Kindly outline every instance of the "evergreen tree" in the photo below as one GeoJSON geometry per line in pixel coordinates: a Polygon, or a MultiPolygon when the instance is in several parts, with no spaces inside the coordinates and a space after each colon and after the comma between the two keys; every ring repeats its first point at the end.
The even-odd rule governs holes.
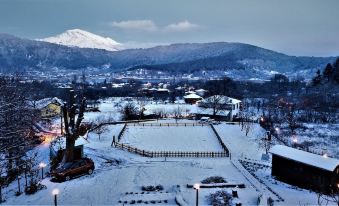
{"type": "Polygon", "coordinates": [[[315,86],[320,84],[321,82],[321,77],[322,79],[320,70],[317,70],[316,75],[312,80],[313,85],[315,86]]]}
{"type": "Polygon", "coordinates": [[[333,66],[333,78],[338,84],[339,82],[339,58],[337,58],[337,59],[333,66]]]}
{"type": "Polygon", "coordinates": [[[324,79],[325,78],[326,78],[328,82],[329,82],[332,77],[333,73],[333,68],[331,64],[329,63],[328,63],[325,68],[323,72],[324,79]]]}

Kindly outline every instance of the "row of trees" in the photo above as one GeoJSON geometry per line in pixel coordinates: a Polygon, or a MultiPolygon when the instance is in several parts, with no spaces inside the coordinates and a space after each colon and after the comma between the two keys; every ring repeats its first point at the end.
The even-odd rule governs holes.
{"type": "Polygon", "coordinates": [[[29,177],[29,185],[26,185],[26,190],[37,185],[36,176],[36,155],[32,153],[27,153],[33,146],[36,139],[32,130],[33,125],[40,118],[39,113],[34,107],[34,97],[30,89],[21,84],[19,78],[10,78],[0,77],[0,202],[2,201],[1,194],[1,189],[4,185],[8,184],[17,178],[20,174],[25,173],[26,182],[29,177]]]}

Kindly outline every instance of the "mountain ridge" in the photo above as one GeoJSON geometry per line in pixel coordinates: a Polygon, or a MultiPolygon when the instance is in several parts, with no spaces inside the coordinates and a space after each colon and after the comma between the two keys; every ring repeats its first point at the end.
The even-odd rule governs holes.
{"type": "Polygon", "coordinates": [[[55,36],[39,39],[36,40],[41,41],[42,41],[61,45],[75,47],[84,48],[88,48],[103,49],[109,51],[117,51],[122,49],[123,45],[108,37],[103,37],[93,33],[79,29],[70,29],[72,30],[67,30],[64,32],[55,36]]]}
{"type": "MultiPolygon", "coordinates": [[[[130,49],[112,52],[100,49],[95,49],[71,47],[44,42],[25,39],[6,34],[0,34],[0,68],[2,72],[11,72],[21,70],[32,69],[46,71],[54,67],[68,69],[85,69],[90,67],[101,68],[105,65],[105,71],[118,71],[144,66],[151,66],[160,68],[162,71],[171,70],[178,73],[184,73],[191,70],[200,71],[207,69],[222,71],[225,75],[231,71],[242,69],[244,76],[254,71],[260,75],[257,71],[263,70],[263,73],[267,74],[276,72],[286,74],[293,76],[293,72],[298,72],[303,75],[305,72],[309,75],[314,73],[317,69],[322,69],[326,64],[334,61],[336,57],[305,57],[291,56],[252,45],[241,43],[220,42],[206,43],[185,43],[173,44],[165,46],[158,46],[150,48],[130,49]]],[[[241,71],[238,76],[242,76],[241,71]]]]}

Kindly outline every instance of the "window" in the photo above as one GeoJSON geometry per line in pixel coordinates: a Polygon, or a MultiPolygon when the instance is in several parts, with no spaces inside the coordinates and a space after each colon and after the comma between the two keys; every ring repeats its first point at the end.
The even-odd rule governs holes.
{"type": "Polygon", "coordinates": [[[80,166],[85,166],[86,164],[86,162],[85,161],[81,161],[80,164],[80,166]]]}
{"type": "Polygon", "coordinates": [[[79,167],[79,162],[77,162],[73,164],[72,167],[73,169],[79,167]]]}

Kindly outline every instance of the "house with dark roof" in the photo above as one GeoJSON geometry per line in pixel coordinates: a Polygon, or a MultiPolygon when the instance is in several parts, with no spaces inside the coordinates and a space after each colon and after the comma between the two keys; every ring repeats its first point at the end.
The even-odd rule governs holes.
{"type": "Polygon", "coordinates": [[[272,170],[271,174],[279,180],[292,185],[311,190],[321,192],[326,194],[339,190],[339,159],[330,158],[326,155],[323,156],[307,152],[293,148],[281,145],[277,145],[272,147],[270,151],[272,155],[272,170]]]}

